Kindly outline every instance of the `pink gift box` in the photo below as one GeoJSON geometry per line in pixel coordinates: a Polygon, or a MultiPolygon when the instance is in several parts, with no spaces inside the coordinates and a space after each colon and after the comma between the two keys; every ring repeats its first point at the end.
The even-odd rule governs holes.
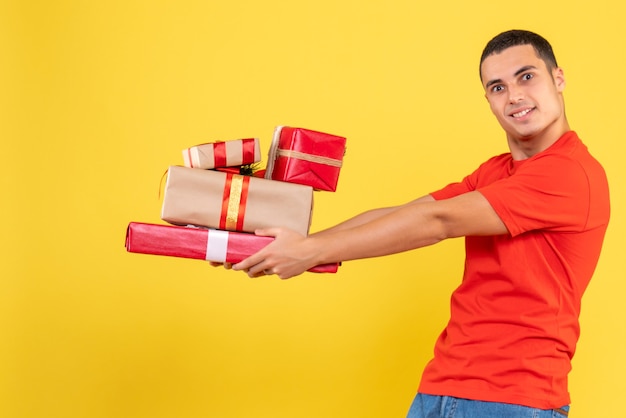
{"type": "Polygon", "coordinates": [[[258,138],[248,138],[235,140],[214,142],[197,145],[182,151],[184,163],[184,166],[193,168],[210,169],[222,167],[232,167],[251,164],[261,161],[260,144],[258,138]]]}
{"type": "Polygon", "coordinates": [[[336,191],[339,176],[346,147],[346,138],[316,131],[300,128],[278,126],[275,130],[269,153],[265,178],[275,180],[311,186],[316,190],[336,191]]]}
{"type": "MultiPolygon", "coordinates": [[[[130,222],[127,228],[126,237],[126,248],[128,252],[196,259],[217,262],[237,263],[260,250],[271,242],[274,238],[245,233],[203,228],[153,224],[148,223],[130,222]]],[[[326,273],[337,273],[339,263],[331,263],[313,267],[309,272],[326,273]]]]}

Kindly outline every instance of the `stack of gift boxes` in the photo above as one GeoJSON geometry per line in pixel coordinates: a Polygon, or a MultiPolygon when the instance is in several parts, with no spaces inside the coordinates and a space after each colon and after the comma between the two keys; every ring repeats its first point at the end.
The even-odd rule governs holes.
{"type": "MultiPolygon", "coordinates": [[[[202,144],[183,150],[184,166],[171,166],[168,170],[160,218],[169,224],[155,224],[132,222],[128,225],[126,236],[126,248],[129,252],[199,259],[216,262],[238,263],[270,243],[275,238],[254,235],[255,229],[284,226],[307,236],[312,218],[314,191],[335,192],[346,147],[346,138],[303,128],[280,126],[275,129],[265,170],[254,171],[252,167],[262,161],[259,138],[252,138],[202,144]]],[[[314,266],[308,271],[335,273],[338,268],[338,263],[314,266]]]]}

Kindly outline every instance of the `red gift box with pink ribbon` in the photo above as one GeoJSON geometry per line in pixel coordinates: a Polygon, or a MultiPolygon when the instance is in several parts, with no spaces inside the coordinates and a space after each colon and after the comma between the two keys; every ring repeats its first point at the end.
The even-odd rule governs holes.
{"type": "Polygon", "coordinates": [[[283,182],[213,170],[206,170],[172,165],[168,170],[162,207],[161,219],[175,225],[193,225],[232,231],[253,233],[256,229],[274,227],[286,227],[307,236],[311,221],[313,204],[313,189],[309,186],[283,182]]]}
{"type": "MultiPolygon", "coordinates": [[[[132,222],[127,226],[126,239],[126,248],[128,252],[137,253],[195,259],[217,262],[237,263],[258,251],[273,241],[273,237],[258,236],[251,234],[203,228],[153,224],[149,223],[132,222]]],[[[330,263],[313,267],[309,272],[324,273],[337,273],[339,263],[330,263]]]]}
{"type": "Polygon", "coordinates": [[[312,186],[315,190],[336,191],[339,176],[346,148],[346,138],[339,136],[307,129],[283,126],[278,126],[275,130],[269,153],[265,177],[267,179],[312,186]]]}
{"type": "Polygon", "coordinates": [[[248,138],[241,139],[200,144],[186,149],[182,151],[184,166],[192,168],[211,169],[225,167],[233,167],[252,164],[262,160],[259,138],[248,138]]]}

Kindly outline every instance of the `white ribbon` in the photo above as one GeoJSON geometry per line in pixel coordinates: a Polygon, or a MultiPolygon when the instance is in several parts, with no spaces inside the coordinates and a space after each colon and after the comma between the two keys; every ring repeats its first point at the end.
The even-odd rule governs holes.
{"type": "Polygon", "coordinates": [[[199,166],[200,162],[199,151],[197,146],[193,146],[195,147],[188,148],[182,151],[184,163],[184,166],[193,168],[199,166]]]}
{"type": "Polygon", "coordinates": [[[200,157],[199,150],[198,146],[195,146],[190,149],[190,153],[191,163],[190,167],[196,167],[200,166],[200,157]]]}
{"type": "Polygon", "coordinates": [[[228,231],[209,229],[207,237],[206,258],[207,261],[222,262],[226,261],[228,241],[228,231]]]}

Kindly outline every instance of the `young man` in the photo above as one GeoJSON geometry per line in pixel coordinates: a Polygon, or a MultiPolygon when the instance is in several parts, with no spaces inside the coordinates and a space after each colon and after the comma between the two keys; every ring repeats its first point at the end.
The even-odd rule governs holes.
{"type": "Polygon", "coordinates": [[[425,368],[417,395],[409,412],[409,417],[550,417],[567,415],[570,400],[567,385],[567,378],[579,333],[578,320],[582,295],[595,269],[609,218],[609,192],[604,170],[569,126],[565,113],[563,95],[565,80],[562,69],[558,67],[550,43],[533,32],[515,30],[499,34],[488,43],[481,57],[480,76],[491,110],[504,130],[510,152],[490,159],[462,180],[404,205],[368,211],[329,229],[305,237],[291,231],[276,227],[256,232],[277,238],[272,244],[233,267],[250,275],[275,274],[284,279],[297,275],[318,264],[381,256],[419,248],[453,237],[466,237],[466,265],[462,282],[452,295],[450,321],[436,342],[434,357],[425,368]]]}

